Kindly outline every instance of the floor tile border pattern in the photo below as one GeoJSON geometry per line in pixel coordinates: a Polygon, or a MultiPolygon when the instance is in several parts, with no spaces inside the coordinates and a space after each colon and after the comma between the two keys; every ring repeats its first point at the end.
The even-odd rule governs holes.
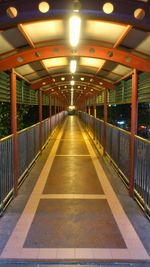
{"type": "Polygon", "coordinates": [[[59,145],[66,123],[65,123],[58,136],[55,142],[43,169],[42,170],[36,185],[26,206],[17,224],[0,257],[2,259],[6,258],[17,259],[42,259],[57,260],[64,259],[68,260],[73,259],[73,260],[86,259],[93,260],[99,259],[108,260],[119,259],[123,260],[127,259],[134,260],[150,260],[150,258],[123,210],[109,182],[108,181],[104,171],[101,166],[89,141],[87,136],[83,130],[79,122],[79,126],[88,149],[97,173],[99,179],[105,194],[106,195],[76,195],[72,194],[68,195],[62,194],[44,195],[42,194],[48,175],[49,171],[51,167],[56,154],[57,149],[59,145]],[[38,206],[40,199],[49,199],[53,199],[68,199],[107,199],[112,212],[116,222],[121,232],[125,242],[127,246],[127,249],[101,249],[69,248],[63,249],[65,248],[37,249],[23,248],[23,245],[29,230],[38,206]]]}

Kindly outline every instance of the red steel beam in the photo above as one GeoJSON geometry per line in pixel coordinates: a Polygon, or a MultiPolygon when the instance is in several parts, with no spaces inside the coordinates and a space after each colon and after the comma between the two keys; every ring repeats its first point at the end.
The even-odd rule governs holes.
{"type": "Polygon", "coordinates": [[[50,124],[50,132],[51,134],[52,127],[52,123],[51,119],[52,115],[52,97],[53,96],[49,95],[49,110],[50,124]]]}
{"type": "Polygon", "coordinates": [[[106,129],[107,124],[106,126],[107,122],[107,90],[105,90],[104,93],[104,121],[103,136],[103,155],[105,155],[106,151],[106,133],[107,127],[106,129]]]}
{"type": "Polygon", "coordinates": [[[52,46],[54,45],[50,46],[36,48],[32,48],[18,53],[1,60],[0,63],[0,71],[4,71],[13,68],[32,62],[50,58],[60,57],[77,56],[90,57],[113,61],[131,68],[134,68],[141,71],[146,72],[150,72],[150,61],[144,59],[132,54],[125,51],[119,50],[116,48],[112,48],[104,47],[93,45],[82,45],[74,51],[73,51],[68,47],[64,45],[60,45],[52,46]],[[56,54],[56,50],[58,51],[56,54]]]}
{"type": "Polygon", "coordinates": [[[18,150],[17,133],[17,110],[16,93],[16,75],[13,68],[11,71],[11,125],[13,137],[13,156],[14,170],[13,187],[14,192],[13,190],[14,197],[16,197],[18,192],[18,150]]]}
{"type": "Polygon", "coordinates": [[[135,152],[134,154],[135,146],[135,136],[137,132],[137,123],[138,105],[138,78],[137,71],[138,70],[134,69],[132,77],[132,99],[131,116],[131,129],[130,146],[130,174],[129,189],[129,193],[131,197],[133,197],[134,191],[134,170],[135,152]]]}

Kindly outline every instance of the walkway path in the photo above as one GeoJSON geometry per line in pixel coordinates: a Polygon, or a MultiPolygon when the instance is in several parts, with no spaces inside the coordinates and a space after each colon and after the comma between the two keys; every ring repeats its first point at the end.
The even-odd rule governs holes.
{"type": "Polygon", "coordinates": [[[78,120],[75,116],[70,116],[66,121],[55,142],[27,204],[17,224],[0,256],[1,259],[40,260],[50,261],[69,260],[74,260],[78,261],[87,260],[109,260],[107,261],[121,260],[125,261],[132,260],[150,260],[149,256],[131,224],[118,200],[94,151],[85,132],[83,130],[78,120]]]}

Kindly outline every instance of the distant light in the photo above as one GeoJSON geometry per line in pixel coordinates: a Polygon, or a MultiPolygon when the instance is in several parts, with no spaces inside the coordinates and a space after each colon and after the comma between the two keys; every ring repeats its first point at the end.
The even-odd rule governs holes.
{"type": "Polygon", "coordinates": [[[77,87],[80,88],[80,86],[77,87]]]}
{"type": "Polygon", "coordinates": [[[80,80],[83,81],[84,81],[84,77],[81,77],[80,80]]]}
{"type": "Polygon", "coordinates": [[[109,3],[105,3],[103,6],[103,9],[104,13],[109,14],[110,14],[114,11],[114,7],[113,4],[108,2],[109,3]]]}
{"type": "Polygon", "coordinates": [[[80,17],[76,15],[75,15],[71,17],[69,23],[69,37],[70,43],[72,47],[76,47],[78,45],[80,33],[81,21],[80,17]]]}
{"type": "Polygon", "coordinates": [[[40,12],[43,13],[47,13],[48,12],[50,7],[49,4],[50,3],[45,2],[41,2],[38,7],[40,12]]]}
{"type": "Polygon", "coordinates": [[[17,15],[18,13],[16,8],[14,7],[9,7],[9,9],[8,7],[6,11],[7,15],[11,18],[13,18],[17,17],[17,15]]]}
{"type": "Polygon", "coordinates": [[[103,85],[103,82],[99,82],[100,85],[103,85]]]}
{"type": "Polygon", "coordinates": [[[71,73],[75,73],[77,65],[77,61],[75,60],[71,60],[70,63],[70,71],[71,73]]]}
{"type": "Polygon", "coordinates": [[[117,121],[117,124],[122,125],[126,124],[125,123],[125,121],[117,121]]]}
{"type": "Polygon", "coordinates": [[[71,82],[72,87],[73,86],[75,85],[75,81],[73,79],[71,82]]]}
{"type": "Polygon", "coordinates": [[[75,106],[71,105],[70,107],[69,105],[69,110],[75,110],[75,106]]]}
{"type": "Polygon", "coordinates": [[[64,81],[65,79],[65,77],[61,77],[61,80],[64,81]]]}
{"type": "Polygon", "coordinates": [[[42,82],[42,85],[46,85],[46,82],[42,82]]]}
{"type": "Polygon", "coordinates": [[[74,91],[74,88],[72,86],[71,91],[74,91]]]}

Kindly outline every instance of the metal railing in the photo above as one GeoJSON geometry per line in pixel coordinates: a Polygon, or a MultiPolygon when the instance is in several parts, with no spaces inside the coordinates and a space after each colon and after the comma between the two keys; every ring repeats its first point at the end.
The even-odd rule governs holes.
{"type": "MultiPolygon", "coordinates": [[[[17,141],[18,139],[18,181],[20,185],[25,175],[39,154],[41,150],[40,145],[40,123],[31,126],[18,132],[17,141]]],[[[0,214],[2,214],[6,206],[7,206],[13,195],[13,181],[14,177],[13,154],[13,136],[11,135],[7,137],[0,140],[0,214]]],[[[56,114],[57,118],[55,121],[55,115],[50,118],[46,119],[42,121],[42,146],[44,147],[48,140],[50,135],[58,124],[58,114],[56,114]]],[[[59,113],[59,122],[62,122],[67,113],[63,111],[59,113]]]]}
{"type": "MultiPolygon", "coordinates": [[[[135,140],[135,151],[134,160],[135,164],[134,169],[134,194],[135,198],[138,202],[144,211],[147,216],[150,217],[150,141],[144,139],[136,135],[135,140]]],[[[117,168],[126,184],[129,185],[130,173],[130,133],[117,127],[107,123],[106,128],[106,153],[113,163],[117,168]]],[[[87,129],[91,132],[94,139],[102,146],[104,141],[103,138],[103,130],[104,122],[101,120],[93,117],[84,112],[79,112],[79,117],[84,123],[87,129]]]]}

